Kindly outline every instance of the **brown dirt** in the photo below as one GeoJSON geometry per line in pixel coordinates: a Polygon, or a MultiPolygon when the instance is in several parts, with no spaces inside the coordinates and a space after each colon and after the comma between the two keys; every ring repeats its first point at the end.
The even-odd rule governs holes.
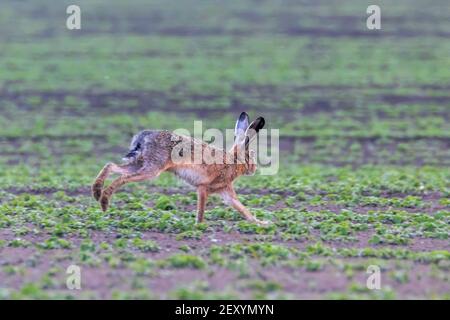
{"type": "MultiPolygon", "coordinates": [[[[82,271],[82,288],[80,292],[69,291],[65,289],[65,269],[73,263],[73,253],[69,250],[48,250],[37,253],[34,249],[24,248],[4,248],[0,250],[2,258],[0,265],[14,265],[27,266],[32,260],[34,267],[25,267],[24,273],[9,275],[2,273],[1,282],[8,287],[21,287],[24,283],[37,282],[42,279],[43,274],[54,268],[58,269],[54,284],[48,290],[63,293],[69,293],[80,297],[94,291],[98,298],[109,298],[112,291],[134,292],[136,284],[134,279],[138,279],[139,287],[148,288],[156,297],[167,298],[170,292],[181,287],[191,287],[202,280],[208,283],[208,290],[219,292],[236,292],[242,298],[253,298],[253,293],[248,286],[255,280],[271,281],[279,284],[284,294],[297,298],[318,299],[332,292],[345,292],[351,283],[357,283],[364,288],[367,277],[365,270],[356,270],[350,279],[339,267],[330,265],[318,271],[306,271],[302,268],[261,266],[257,262],[250,260],[250,268],[248,278],[241,278],[236,271],[217,266],[211,266],[208,272],[192,269],[164,269],[156,273],[140,277],[131,270],[119,267],[115,268],[105,264],[95,267],[83,266],[82,271]]],[[[394,289],[399,298],[423,297],[432,293],[444,294],[450,290],[450,284],[435,277],[430,266],[408,261],[399,261],[407,271],[409,279],[407,283],[398,283],[391,274],[396,270],[395,261],[385,261],[382,273],[382,287],[394,289]]],[[[182,244],[188,244],[192,249],[191,254],[200,255],[205,253],[212,244],[255,242],[252,237],[235,234],[214,233],[199,240],[190,240],[176,241],[172,235],[150,232],[145,232],[143,238],[156,240],[161,247],[161,252],[144,254],[149,259],[161,259],[171,254],[182,252],[177,248],[182,244]],[[219,240],[212,243],[211,239],[219,240]]],[[[428,239],[419,239],[406,247],[414,251],[449,250],[449,243],[428,239]]],[[[348,265],[354,264],[367,266],[374,263],[358,257],[344,260],[337,259],[348,265]]],[[[306,246],[307,242],[274,242],[302,249],[306,246]]],[[[92,240],[96,242],[112,240],[100,233],[92,233],[92,240]]],[[[349,246],[341,243],[326,243],[336,248],[349,246]]],[[[1,232],[3,238],[11,238],[10,232],[1,232]]],[[[78,240],[71,239],[75,244],[78,240]]]]}

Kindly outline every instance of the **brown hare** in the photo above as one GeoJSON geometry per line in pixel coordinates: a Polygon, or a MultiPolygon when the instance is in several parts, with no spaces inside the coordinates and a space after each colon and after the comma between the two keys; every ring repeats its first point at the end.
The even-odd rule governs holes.
{"type": "Polygon", "coordinates": [[[269,222],[257,220],[238,199],[232,183],[240,175],[253,175],[257,169],[254,157],[254,151],[249,150],[249,145],[266,122],[263,117],[259,117],[250,124],[248,114],[243,111],[236,122],[235,131],[235,141],[232,147],[228,152],[191,137],[180,135],[164,130],[144,130],[133,137],[129,152],[124,159],[124,163],[120,165],[109,163],[100,171],[92,186],[93,196],[100,204],[103,211],[107,211],[112,194],[126,183],[147,180],[157,177],[161,172],[167,171],[171,172],[189,184],[197,188],[197,223],[203,222],[205,207],[208,195],[214,193],[220,194],[226,204],[230,205],[240,213],[246,220],[265,225],[269,222]],[[105,180],[113,172],[121,175],[108,186],[103,188],[105,180]],[[202,157],[199,163],[193,160],[195,150],[200,150],[202,157]],[[222,161],[210,161],[202,155],[211,155],[222,161]],[[187,149],[191,154],[186,155],[182,152],[187,149]],[[175,162],[174,155],[178,156],[175,162]]]}

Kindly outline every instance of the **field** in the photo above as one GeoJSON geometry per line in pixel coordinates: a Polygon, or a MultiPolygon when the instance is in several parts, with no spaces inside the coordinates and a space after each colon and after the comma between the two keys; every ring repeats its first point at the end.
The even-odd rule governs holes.
{"type": "Polygon", "coordinates": [[[0,11],[0,299],[244,299],[450,299],[450,13],[449,1],[378,1],[382,11],[382,30],[366,29],[367,1],[193,1],[77,1],[82,11],[82,30],[67,30],[65,10],[70,1],[5,1],[0,11]],[[195,225],[196,191],[168,173],[148,182],[125,185],[113,198],[111,207],[105,214],[91,195],[90,184],[106,162],[118,162],[127,151],[131,136],[142,129],[192,129],[194,120],[203,120],[204,128],[233,128],[235,119],[241,111],[266,118],[268,128],[280,129],[280,171],[274,176],[241,177],[235,184],[241,200],[258,218],[272,221],[267,227],[247,223],[217,197],[209,198],[205,223],[195,225]],[[81,291],[66,288],[66,270],[71,264],[81,267],[81,291]],[[381,290],[370,290],[365,286],[370,264],[381,268],[381,290]]]}

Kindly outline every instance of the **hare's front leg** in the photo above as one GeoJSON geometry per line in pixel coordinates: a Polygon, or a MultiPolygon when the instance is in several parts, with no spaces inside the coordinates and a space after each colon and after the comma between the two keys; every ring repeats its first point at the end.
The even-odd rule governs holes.
{"type": "Polygon", "coordinates": [[[225,203],[230,205],[242,215],[246,220],[257,223],[263,225],[267,225],[270,223],[267,221],[260,220],[253,216],[249,210],[240,202],[234,190],[230,189],[221,193],[221,195],[225,203]]]}
{"type": "Polygon", "coordinates": [[[98,201],[100,199],[105,180],[106,180],[111,173],[125,174],[130,172],[130,165],[126,164],[122,165],[118,165],[113,163],[107,163],[102,169],[97,176],[92,186],[92,193],[94,198],[98,201]]]}
{"type": "Polygon", "coordinates": [[[197,223],[202,223],[204,218],[204,214],[208,195],[205,187],[203,186],[199,186],[197,190],[197,194],[198,198],[197,199],[197,209],[198,207],[197,214],[197,223]]]}

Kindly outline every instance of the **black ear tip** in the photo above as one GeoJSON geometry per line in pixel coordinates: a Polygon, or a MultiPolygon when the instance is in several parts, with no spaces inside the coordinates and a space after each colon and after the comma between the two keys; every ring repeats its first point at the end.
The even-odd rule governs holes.
{"type": "Polygon", "coordinates": [[[260,129],[264,127],[265,123],[265,119],[263,117],[259,117],[257,118],[258,122],[258,128],[260,129]]]}
{"type": "Polygon", "coordinates": [[[239,120],[243,120],[249,117],[247,113],[246,112],[242,112],[239,117],[239,120]]]}

